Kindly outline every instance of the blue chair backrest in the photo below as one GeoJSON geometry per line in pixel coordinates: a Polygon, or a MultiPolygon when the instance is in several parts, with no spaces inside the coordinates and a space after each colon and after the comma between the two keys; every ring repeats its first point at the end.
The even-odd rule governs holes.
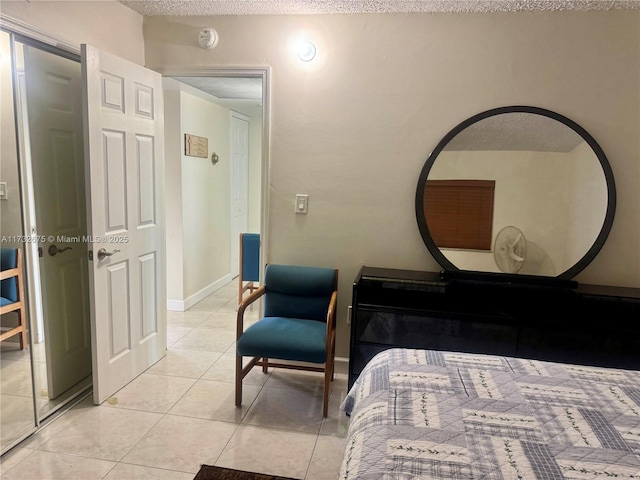
{"type": "MultiPolygon", "coordinates": [[[[19,301],[18,300],[17,278],[11,278],[0,281],[0,296],[13,302],[19,301]]],[[[0,268],[2,271],[16,268],[17,264],[17,250],[13,248],[0,248],[0,268]]]]}
{"type": "Polygon", "coordinates": [[[260,261],[260,234],[250,233],[242,233],[242,254],[241,277],[242,281],[259,281],[260,261]]]}
{"type": "Polygon", "coordinates": [[[270,264],[266,267],[264,284],[265,288],[264,317],[283,317],[308,319],[326,321],[328,307],[333,291],[337,289],[335,269],[329,268],[270,264]]]}

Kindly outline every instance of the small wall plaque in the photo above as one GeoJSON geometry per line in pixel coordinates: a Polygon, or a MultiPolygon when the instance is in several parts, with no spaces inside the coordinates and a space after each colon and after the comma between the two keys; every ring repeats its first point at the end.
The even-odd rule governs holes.
{"type": "Polygon", "coordinates": [[[193,156],[203,158],[208,158],[208,139],[204,137],[201,137],[189,134],[185,134],[185,155],[189,156],[193,156]]]}

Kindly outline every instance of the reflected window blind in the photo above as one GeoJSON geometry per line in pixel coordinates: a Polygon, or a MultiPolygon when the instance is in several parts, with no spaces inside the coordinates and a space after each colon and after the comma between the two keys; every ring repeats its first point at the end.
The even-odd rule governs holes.
{"type": "Polygon", "coordinates": [[[437,247],[481,250],[491,250],[495,180],[427,180],[424,192],[424,210],[429,231],[437,247]]]}

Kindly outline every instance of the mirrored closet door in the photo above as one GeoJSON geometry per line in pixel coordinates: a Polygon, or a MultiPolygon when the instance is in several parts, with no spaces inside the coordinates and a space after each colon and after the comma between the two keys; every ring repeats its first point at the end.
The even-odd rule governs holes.
{"type": "MultiPolygon", "coordinates": [[[[1,149],[0,162],[0,231],[3,260],[2,301],[3,309],[13,303],[12,293],[18,293],[17,282],[25,282],[26,272],[24,259],[25,253],[22,202],[14,106],[12,64],[10,34],[0,30],[0,78],[1,134],[0,143],[1,149]],[[5,263],[4,256],[11,257],[18,248],[23,258],[21,276],[4,278],[13,265],[9,257],[5,263]]],[[[1,327],[3,339],[0,343],[0,446],[3,452],[22,438],[35,430],[37,423],[35,413],[32,352],[29,341],[29,326],[30,311],[28,303],[23,311],[15,310],[1,314],[1,327]],[[21,322],[19,316],[22,312],[27,329],[27,342],[22,341],[22,332],[10,334],[21,322]]]]}
{"type": "MultiPolygon", "coordinates": [[[[3,31],[2,126],[2,168],[0,181],[7,184],[8,199],[2,199],[2,247],[18,247],[23,252],[26,296],[29,300],[28,328],[29,340],[25,348],[10,348],[11,343],[2,341],[2,421],[12,422],[18,416],[5,408],[5,385],[18,384],[17,378],[5,368],[20,360],[28,367],[28,373],[21,376],[19,391],[30,400],[29,427],[33,429],[74,400],[91,391],[91,364],[87,245],[83,239],[87,237],[81,87],[81,66],[77,55],[56,49],[16,34],[3,31]],[[9,129],[13,131],[13,143],[4,141],[9,129]]],[[[3,427],[2,452],[26,431],[5,440],[3,427]]]]}

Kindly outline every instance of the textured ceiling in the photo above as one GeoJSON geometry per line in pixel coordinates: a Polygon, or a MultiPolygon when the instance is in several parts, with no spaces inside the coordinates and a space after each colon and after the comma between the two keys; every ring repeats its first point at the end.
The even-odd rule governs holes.
{"type": "MultiPolygon", "coordinates": [[[[204,16],[227,15],[269,15],[382,13],[452,13],[530,11],[640,10],[640,0],[117,0],[122,4],[145,16],[204,16]]],[[[178,80],[217,97],[229,107],[249,115],[259,115],[261,108],[261,90],[259,84],[249,88],[250,79],[221,79],[185,77],[178,80]]]]}
{"type": "Polygon", "coordinates": [[[471,12],[538,11],[630,9],[640,9],[640,0],[250,0],[118,0],[123,4],[145,16],[171,15],[180,16],[203,15],[269,15],[294,14],[374,13],[421,12],[433,13],[440,12],[458,13],[471,12]]]}
{"type": "Polygon", "coordinates": [[[526,113],[512,112],[485,118],[469,126],[455,136],[447,145],[444,150],[449,151],[522,151],[567,153],[583,142],[582,137],[572,129],[557,120],[541,115],[526,113]]]}

